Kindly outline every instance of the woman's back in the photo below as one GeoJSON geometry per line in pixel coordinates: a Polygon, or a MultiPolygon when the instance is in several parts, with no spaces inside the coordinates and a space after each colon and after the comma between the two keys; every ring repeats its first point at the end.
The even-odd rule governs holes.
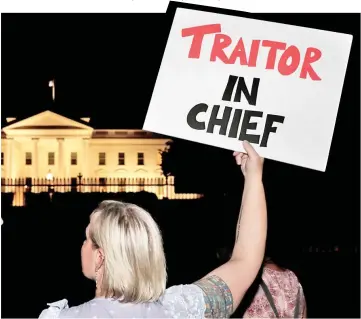
{"type": "MultiPolygon", "coordinates": [[[[306,305],[302,287],[296,275],[291,271],[282,269],[273,264],[267,264],[264,268],[262,275],[262,279],[268,289],[280,318],[294,318],[298,301],[299,313],[295,315],[298,318],[306,316],[306,305]]],[[[263,288],[260,286],[251,304],[244,314],[244,318],[276,318],[276,314],[275,314],[263,288]]]]}
{"type": "Polygon", "coordinates": [[[182,285],[170,287],[160,299],[156,302],[132,304],[133,303],[121,303],[115,299],[107,298],[96,298],[77,307],[68,308],[66,299],[48,305],[51,306],[42,312],[39,318],[182,318],[186,317],[199,318],[205,318],[206,305],[202,289],[193,283],[192,285],[182,285]]]}

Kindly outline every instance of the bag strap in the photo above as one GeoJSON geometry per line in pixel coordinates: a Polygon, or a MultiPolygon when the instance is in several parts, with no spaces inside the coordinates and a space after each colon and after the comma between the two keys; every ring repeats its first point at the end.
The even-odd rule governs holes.
{"type": "Polygon", "coordinates": [[[274,301],[270,292],[267,286],[263,280],[262,278],[260,284],[271,306],[273,311],[276,316],[276,318],[280,318],[278,312],[274,303],[274,301]]]}
{"type": "Polygon", "coordinates": [[[300,287],[298,290],[296,304],[294,315],[294,318],[299,318],[300,306],[300,287]]]}

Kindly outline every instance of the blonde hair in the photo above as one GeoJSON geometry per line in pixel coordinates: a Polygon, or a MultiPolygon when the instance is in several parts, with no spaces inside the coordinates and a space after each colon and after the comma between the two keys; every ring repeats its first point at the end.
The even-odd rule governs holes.
{"type": "Polygon", "coordinates": [[[93,219],[90,226],[89,233],[95,247],[103,249],[104,255],[104,271],[100,289],[108,297],[120,298],[120,302],[129,302],[136,303],[157,301],[165,291],[167,277],[166,270],[166,265],[162,239],[160,231],[156,223],[149,213],[136,205],[117,201],[108,200],[102,202],[92,214],[93,219]]]}

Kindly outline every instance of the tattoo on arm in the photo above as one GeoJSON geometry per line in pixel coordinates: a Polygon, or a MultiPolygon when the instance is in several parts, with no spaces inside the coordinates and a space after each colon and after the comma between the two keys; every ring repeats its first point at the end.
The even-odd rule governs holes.
{"type": "Polygon", "coordinates": [[[204,278],[194,283],[202,289],[206,308],[204,316],[206,318],[228,318],[233,312],[233,297],[231,292],[229,288],[225,282],[218,276],[213,275],[204,278]]]}

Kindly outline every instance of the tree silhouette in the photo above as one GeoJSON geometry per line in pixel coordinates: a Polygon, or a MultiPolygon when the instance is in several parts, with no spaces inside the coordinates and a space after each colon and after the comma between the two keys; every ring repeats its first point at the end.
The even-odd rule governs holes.
{"type": "Polygon", "coordinates": [[[163,175],[168,179],[168,177],[174,174],[174,164],[175,164],[171,157],[172,157],[171,146],[173,142],[171,141],[166,143],[165,149],[161,150],[159,150],[159,152],[161,155],[162,160],[161,163],[161,167],[163,175]]]}
{"type": "Polygon", "coordinates": [[[176,168],[177,164],[175,159],[174,157],[174,153],[172,150],[171,146],[174,142],[171,141],[167,142],[165,148],[162,150],[158,150],[161,155],[162,160],[161,163],[161,168],[162,172],[165,177],[166,181],[166,188],[168,191],[168,180],[169,176],[175,176],[176,172],[176,168]]]}

